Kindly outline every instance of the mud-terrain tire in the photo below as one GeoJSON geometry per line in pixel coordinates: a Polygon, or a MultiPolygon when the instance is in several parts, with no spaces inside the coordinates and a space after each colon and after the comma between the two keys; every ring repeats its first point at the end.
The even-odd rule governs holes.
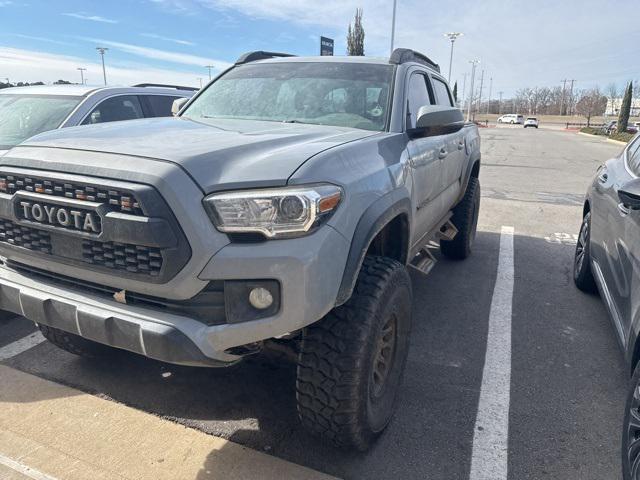
{"type": "Polygon", "coordinates": [[[86,339],[74,334],[49,326],[39,324],[38,327],[40,331],[47,340],[62,349],[76,355],[88,358],[103,358],[114,351],[114,348],[86,339]]]}
{"type": "Polygon", "coordinates": [[[343,305],[335,308],[321,320],[305,329],[298,361],[296,390],[299,418],[307,429],[340,447],[353,448],[364,452],[389,424],[394,412],[408,352],[412,310],[412,294],[410,278],[406,268],[400,263],[387,257],[367,256],[364,261],[352,297],[343,305]]]}
{"type": "Polygon", "coordinates": [[[591,267],[590,248],[591,213],[587,211],[583,219],[579,234],[574,257],[574,265],[573,274],[574,282],[578,289],[588,293],[597,293],[597,288],[591,267]]]}
{"type": "Polygon", "coordinates": [[[453,240],[440,240],[441,253],[447,258],[461,260],[467,258],[471,253],[473,243],[475,239],[480,205],[480,184],[478,178],[472,176],[469,180],[466,192],[461,202],[454,208],[451,220],[458,231],[453,240]]]}

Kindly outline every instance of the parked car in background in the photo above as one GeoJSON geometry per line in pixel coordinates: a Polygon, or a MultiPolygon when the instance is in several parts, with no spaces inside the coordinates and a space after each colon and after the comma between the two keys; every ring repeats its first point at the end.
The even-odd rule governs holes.
{"type": "Polygon", "coordinates": [[[10,88],[0,90],[0,155],[4,154],[8,149],[37,134],[47,131],[66,127],[140,118],[170,116],[173,103],[176,99],[193,96],[196,88],[149,84],[141,84],[131,87],[101,87],[78,85],[33,86],[10,88]]]}
{"type": "Polygon", "coordinates": [[[500,123],[518,124],[522,124],[524,123],[524,119],[523,115],[515,114],[506,114],[498,118],[497,122],[500,123]]]}
{"type": "Polygon", "coordinates": [[[604,124],[601,128],[601,132],[606,135],[610,135],[616,131],[617,124],[617,120],[611,120],[613,121],[605,122],[604,124]]]}
{"type": "Polygon", "coordinates": [[[537,118],[535,117],[527,117],[527,118],[524,123],[524,128],[533,127],[538,128],[539,124],[539,122],[537,118]]]}
{"type": "Polygon", "coordinates": [[[619,156],[611,159],[600,167],[586,195],[583,211],[583,219],[575,252],[574,269],[574,281],[578,288],[587,292],[599,292],[607,308],[620,344],[623,349],[632,379],[628,393],[623,427],[622,452],[624,479],[638,478],[630,472],[638,472],[640,465],[640,322],[640,237],[640,135],[636,135],[619,156]]]}

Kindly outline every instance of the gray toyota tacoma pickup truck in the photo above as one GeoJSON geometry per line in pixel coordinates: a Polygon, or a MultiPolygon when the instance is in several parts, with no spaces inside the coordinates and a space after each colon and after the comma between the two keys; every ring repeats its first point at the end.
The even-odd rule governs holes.
{"type": "Polygon", "coordinates": [[[437,241],[444,256],[461,260],[469,255],[475,235],[480,198],[480,140],[476,126],[465,122],[437,65],[420,53],[398,48],[388,60],[359,57],[301,57],[265,52],[247,53],[185,104],[176,118],[138,120],[67,129],[41,134],[10,150],[0,161],[0,308],[35,321],[48,341],[78,355],[97,356],[114,347],[179,365],[224,367],[271,346],[286,346],[297,356],[297,402],[302,425],[341,446],[366,449],[392,418],[408,350],[412,315],[412,292],[408,266],[426,271],[435,263],[431,251],[437,241]]]}

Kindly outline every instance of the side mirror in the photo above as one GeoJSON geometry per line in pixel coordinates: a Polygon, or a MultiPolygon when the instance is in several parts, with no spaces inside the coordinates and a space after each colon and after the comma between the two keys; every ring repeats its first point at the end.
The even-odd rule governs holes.
{"type": "Polygon", "coordinates": [[[182,108],[189,100],[189,98],[179,98],[175,100],[174,100],[171,108],[171,112],[173,116],[177,116],[177,115],[182,108]]]}
{"type": "Polygon", "coordinates": [[[640,210],[640,179],[635,179],[630,181],[621,187],[618,191],[618,197],[621,203],[626,207],[633,210],[640,210]]]}
{"type": "Polygon", "coordinates": [[[426,105],[419,109],[417,117],[415,132],[419,132],[428,136],[435,135],[441,135],[447,133],[452,133],[461,129],[464,125],[464,117],[460,109],[453,107],[437,105],[426,105]]]}

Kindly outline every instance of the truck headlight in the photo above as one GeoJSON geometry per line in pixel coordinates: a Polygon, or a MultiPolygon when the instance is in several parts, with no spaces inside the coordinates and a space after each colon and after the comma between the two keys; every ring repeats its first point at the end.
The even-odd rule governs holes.
{"type": "Polygon", "coordinates": [[[268,238],[278,238],[304,235],[328,218],[340,203],[342,196],[342,189],[334,185],[318,185],[252,190],[218,193],[210,195],[204,199],[204,205],[218,230],[228,233],[259,233],[268,238]]]}

